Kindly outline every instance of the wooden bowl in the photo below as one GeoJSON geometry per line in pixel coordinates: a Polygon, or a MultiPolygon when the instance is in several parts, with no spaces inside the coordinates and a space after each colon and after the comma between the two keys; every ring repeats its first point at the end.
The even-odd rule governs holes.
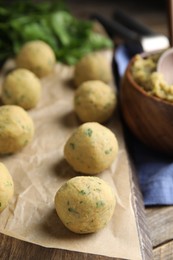
{"type": "Polygon", "coordinates": [[[129,69],[134,61],[133,57],[127,68],[123,79],[121,84],[120,91],[120,104],[121,110],[124,120],[135,136],[139,139],[144,143],[153,149],[163,152],[170,155],[173,155],[173,104],[172,104],[161,99],[150,95],[137,84],[134,80],[129,69]]]}

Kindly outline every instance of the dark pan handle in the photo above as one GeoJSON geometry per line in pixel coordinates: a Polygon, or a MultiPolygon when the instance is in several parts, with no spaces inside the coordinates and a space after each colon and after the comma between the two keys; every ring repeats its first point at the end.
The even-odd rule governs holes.
{"type": "Polygon", "coordinates": [[[120,23],[116,21],[110,20],[99,14],[92,14],[89,19],[96,20],[101,23],[107,32],[110,37],[113,38],[116,36],[120,37],[126,41],[133,41],[138,39],[139,37],[137,33],[130,30],[124,26],[120,23]]]}
{"type": "Polygon", "coordinates": [[[141,36],[148,36],[155,35],[155,32],[154,32],[144,25],[138,21],[133,18],[132,17],[121,10],[116,10],[113,16],[114,20],[120,23],[124,26],[130,30],[131,30],[137,33],[141,36]]]}

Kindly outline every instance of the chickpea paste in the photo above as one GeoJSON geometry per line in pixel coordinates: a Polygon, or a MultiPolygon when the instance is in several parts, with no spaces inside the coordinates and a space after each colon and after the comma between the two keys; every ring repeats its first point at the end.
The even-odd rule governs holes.
{"type": "Polygon", "coordinates": [[[156,53],[158,54],[153,54],[149,56],[144,58],[140,55],[138,54],[136,55],[133,63],[131,68],[131,72],[134,79],[141,87],[144,90],[150,95],[163,99],[170,102],[173,102],[173,85],[168,85],[166,81],[161,73],[157,72],[157,63],[161,54],[162,53],[156,53]]]}

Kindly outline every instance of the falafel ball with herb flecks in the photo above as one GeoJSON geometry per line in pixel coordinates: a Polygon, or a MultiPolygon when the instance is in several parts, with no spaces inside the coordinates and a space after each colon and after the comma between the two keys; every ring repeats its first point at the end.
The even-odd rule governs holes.
{"type": "Polygon", "coordinates": [[[36,107],[40,99],[41,95],[41,89],[42,91],[40,79],[33,73],[30,71],[26,69],[16,69],[7,75],[3,82],[2,86],[2,90],[1,97],[4,104],[8,105],[8,104],[21,106],[22,107],[27,110],[36,107]]]}
{"type": "Polygon", "coordinates": [[[31,71],[35,74],[40,78],[46,76],[52,72],[56,62],[56,58],[54,52],[50,46],[46,43],[42,41],[38,40],[34,40],[36,41],[32,41],[25,43],[19,52],[16,58],[16,63],[18,68],[25,68],[31,71]]]}
{"type": "Polygon", "coordinates": [[[88,122],[90,123],[85,123],[78,127],[74,132],[69,138],[66,143],[64,149],[64,154],[67,161],[73,168],[73,169],[77,171],[85,174],[89,174],[93,175],[101,172],[108,168],[116,158],[118,151],[118,144],[117,139],[114,133],[108,128],[96,122],[88,122]]]}
{"type": "Polygon", "coordinates": [[[32,119],[28,113],[22,107],[14,105],[4,105],[0,107],[0,154],[9,154],[14,153],[20,150],[30,143],[33,138],[34,132],[34,124],[32,119]]]}
{"type": "Polygon", "coordinates": [[[91,80],[98,80],[108,83],[110,82],[112,78],[112,74],[111,65],[103,54],[99,53],[92,53],[85,56],[76,64],[74,72],[74,80],[75,84],[77,87],[81,85],[83,82],[91,80]]]}
{"type": "Polygon", "coordinates": [[[0,163],[0,213],[7,207],[9,203],[13,196],[14,190],[14,185],[12,177],[9,172],[5,165],[2,163],[0,163]]]}
{"type": "Polygon", "coordinates": [[[97,177],[85,176],[81,176],[72,178],[61,186],[57,192],[55,196],[55,207],[58,215],[61,220],[68,229],[76,233],[83,234],[95,232],[103,228],[107,225],[111,218],[114,212],[116,202],[114,193],[110,185],[105,181],[97,177]]]}
{"type": "Polygon", "coordinates": [[[81,84],[77,90],[76,90],[74,98],[74,107],[75,111],[79,118],[82,122],[97,122],[102,123],[108,120],[112,115],[115,109],[117,102],[117,100],[115,92],[110,86],[103,82],[98,80],[93,80],[91,81],[87,81],[81,84]]]}

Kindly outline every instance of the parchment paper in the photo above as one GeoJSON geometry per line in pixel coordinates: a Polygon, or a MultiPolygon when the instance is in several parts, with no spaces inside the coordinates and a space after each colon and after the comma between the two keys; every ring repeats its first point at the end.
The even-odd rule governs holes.
{"type": "MultiPolygon", "coordinates": [[[[112,119],[105,125],[111,129],[117,136],[119,144],[119,151],[118,156],[113,163],[110,168],[97,176],[108,182],[113,188],[115,192],[117,203],[114,214],[109,224],[103,229],[97,233],[85,235],[78,235],[73,233],[66,229],[58,218],[54,206],[54,197],[56,192],[63,183],[70,178],[77,175],[67,163],[64,158],[63,153],[64,145],[67,139],[71,134],[80,124],[73,110],[73,102],[74,88],[72,83],[73,73],[73,68],[61,64],[57,64],[53,73],[42,80],[43,94],[40,102],[37,107],[29,111],[29,113],[33,119],[35,124],[35,136],[33,141],[19,153],[7,156],[0,157],[0,159],[8,168],[13,178],[15,186],[15,194],[8,208],[3,211],[0,216],[0,232],[4,234],[43,246],[53,248],[58,248],[83,252],[102,255],[136,260],[141,259],[141,254],[136,223],[131,201],[131,193],[129,175],[130,169],[127,154],[125,148],[120,121],[118,117],[118,113],[115,113],[112,119]]],[[[110,59],[112,52],[105,52],[106,57],[110,59]]],[[[2,81],[4,74],[1,74],[1,81],[2,81]]]]}

